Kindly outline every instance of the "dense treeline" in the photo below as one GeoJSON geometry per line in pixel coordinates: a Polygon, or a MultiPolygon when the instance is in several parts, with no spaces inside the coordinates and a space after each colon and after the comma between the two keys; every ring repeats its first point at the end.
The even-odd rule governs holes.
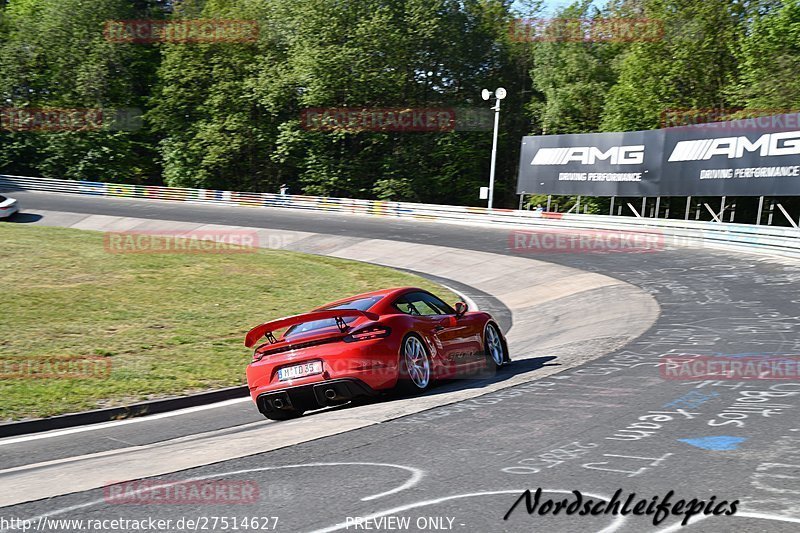
{"type": "Polygon", "coordinates": [[[499,204],[513,205],[520,136],[533,133],[546,134],[660,128],[666,109],[799,109],[800,101],[800,0],[613,0],[600,10],[586,0],[564,8],[546,31],[520,38],[513,19],[543,17],[542,4],[489,0],[0,0],[0,98],[6,113],[0,136],[0,173],[242,190],[276,191],[283,182],[298,193],[480,205],[476,192],[487,180],[491,131],[406,132],[388,131],[316,131],[302,126],[301,111],[310,108],[489,108],[479,97],[481,88],[507,87],[510,96],[502,103],[498,195],[499,204]],[[241,42],[167,43],[116,42],[103,32],[108,20],[170,19],[248,19],[258,23],[258,38],[241,42]],[[138,127],[108,127],[78,131],[26,131],[9,123],[8,111],[24,108],[140,109],[144,114],[138,127]],[[646,19],[659,28],[658,39],[630,33],[623,39],[575,41],[557,27],[570,19],[646,19]]]}

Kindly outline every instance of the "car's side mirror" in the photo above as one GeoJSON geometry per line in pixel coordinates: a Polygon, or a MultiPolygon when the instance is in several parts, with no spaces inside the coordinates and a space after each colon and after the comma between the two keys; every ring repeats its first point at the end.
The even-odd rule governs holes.
{"type": "Polygon", "coordinates": [[[467,312],[468,308],[467,304],[463,302],[457,302],[455,305],[456,317],[459,318],[461,317],[467,312]]]}

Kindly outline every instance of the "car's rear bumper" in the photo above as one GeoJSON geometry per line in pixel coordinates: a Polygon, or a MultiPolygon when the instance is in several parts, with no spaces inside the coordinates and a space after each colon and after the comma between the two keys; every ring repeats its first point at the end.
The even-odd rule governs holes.
{"type": "Polygon", "coordinates": [[[349,378],[344,378],[285,388],[262,393],[256,397],[256,404],[260,412],[264,414],[284,410],[296,410],[305,411],[343,403],[358,397],[367,396],[376,396],[378,392],[359,379],[349,378]]]}
{"type": "Polygon", "coordinates": [[[4,206],[4,208],[0,210],[0,218],[6,218],[11,216],[19,211],[18,204],[12,204],[9,206],[4,206]]]}
{"type": "Polygon", "coordinates": [[[356,381],[362,383],[370,390],[383,390],[392,388],[396,385],[399,373],[398,364],[399,347],[386,339],[378,339],[335,345],[327,344],[274,355],[268,355],[248,365],[246,372],[251,396],[255,402],[262,395],[293,388],[300,388],[344,380],[356,381]],[[315,374],[284,380],[280,380],[279,373],[281,369],[316,361],[322,361],[322,372],[315,374]]]}

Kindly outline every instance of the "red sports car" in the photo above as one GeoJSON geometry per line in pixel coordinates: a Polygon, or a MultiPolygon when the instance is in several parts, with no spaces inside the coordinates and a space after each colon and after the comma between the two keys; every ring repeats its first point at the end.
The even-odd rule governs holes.
{"type": "Polygon", "coordinates": [[[343,403],[360,396],[372,396],[398,386],[411,391],[424,391],[435,379],[450,378],[484,369],[496,369],[509,361],[506,339],[492,316],[484,312],[468,312],[465,302],[456,303],[454,308],[423,289],[406,287],[375,291],[334,302],[308,313],[284,318],[260,325],[249,331],[244,342],[247,347],[256,346],[252,362],[247,366],[247,378],[251,395],[258,408],[268,419],[283,420],[302,415],[305,411],[343,403]]]}

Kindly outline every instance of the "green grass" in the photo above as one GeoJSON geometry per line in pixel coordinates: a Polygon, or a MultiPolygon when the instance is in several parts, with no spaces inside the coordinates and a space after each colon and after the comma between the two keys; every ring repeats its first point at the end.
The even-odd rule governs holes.
{"type": "Polygon", "coordinates": [[[104,250],[103,234],[99,232],[0,223],[0,297],[4,300],[0,323],[0,357],[4,361],[27,361],[65,357],[103,357],[111,361],[110,372],[102,378],[0,378],[0,420],[40,417],[125,404],[147,399],[192,393],[245,383],[244,370],[253,353],[242,344],[246,331],[259,323],[287,315],[299,313],[341,297],[391,286],[414,285],[434,291],[450,302],[456,299],[451,293],[420,277],[368,264],[283,251],[261,250],[255,253],[219,254],[111,254],[104,250]]]}

